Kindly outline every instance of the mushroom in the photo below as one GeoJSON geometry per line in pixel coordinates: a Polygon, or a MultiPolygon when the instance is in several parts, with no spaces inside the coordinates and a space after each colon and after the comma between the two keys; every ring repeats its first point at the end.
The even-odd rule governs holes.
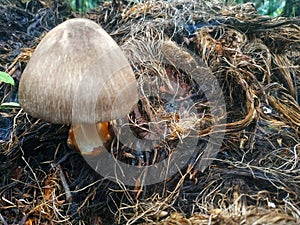
{"type": "Polygon", "coordinates": [[[19,101],[22,108],[32,116],[52,123],[69,124],[75,125],[77,129],[73,129],[76,140],[78,146],[85,146],[90,143],[88,147],[80,150],[83,152],[89,152],[93,151],[93,147],[99,146],[104,141],[97,138],[97,130],[99,130],[95,124],[100,122],[109,121],[123,117],[131,112],[138,100],[137,83],[132,69],[127,59],[118,45],[101,26],[91,20],[80,18],[75,18],[64,22],[48,32],[38,45],[22,75],[19,86],[19,101]]]}

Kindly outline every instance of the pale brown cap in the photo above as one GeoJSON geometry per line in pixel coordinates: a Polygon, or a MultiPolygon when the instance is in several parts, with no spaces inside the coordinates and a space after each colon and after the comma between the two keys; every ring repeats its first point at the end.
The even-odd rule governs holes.
{"type": "Polygon", "coordinates": [[[65,124],[76,123],[95,123],[101,121],[108,121],[123,117],[131,111],[138,100],[137,83],[130,64],[117,44],[99,25],[89,19],[76,18],[64,22],[53,29],[44,37],[37,47],[25,69],[22,75],[19,87],[19,101],[24,110],[34,117],[39,118],[54,123],[61,123],[65,124]]]}

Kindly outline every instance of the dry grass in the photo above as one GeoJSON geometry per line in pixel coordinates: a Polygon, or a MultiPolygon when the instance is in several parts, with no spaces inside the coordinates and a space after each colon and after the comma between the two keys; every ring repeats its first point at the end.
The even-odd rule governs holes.
{"type": "MultiPolygon", "coordinates": [[[[251,4],[235,7],[226,7],[212,2],[200,1],[148,1],[144,3],[129,4],[117,7],[106,4],[85,16],[100,23],[121,46],[130,61],[138,80],[141,99],[138,106],[130,115],[130,123],[113,122],[119,132],[111,141],[111,151],[116,159],[140,167],[157,163],[175,154],[178,142],[192,139],[198,140],[193,156],[179,172],[159,183],[147,186],[143,185],[147,175],[147,168],[135,181],[135,186],[129,188],[119,179],[114,183],[94,172],[81,157],[66,145],[68,127],[49,124],[31,118],[21,110],[1,110],[1,118],[7,117],[12,124],[10,137],[1,143],[1,159],[0,212],[0,221],[4,224],[18,223],[23,224],[213,224],[299,224],[300,218],[299,156],[300,152],[299,137],[300,114],[299,97],[299,46],[300,40],[299,19],[273,18],[258,16],[251,4]],[[153,140],[155,148],[145,152],[141,150],[140,142],[131,143],[131,148],[125,148],[118,139],[128,127],[142,140],[153,140]],[[220,135],[222,145],[212,142],[209,138],[211,134],[220,135]],[[220,97],[213,80],[217,80],[223,92],[220,97]],[[172,101],[172,106],[164,98],[172,101]]],[[[21,54],[7,61],[7,71],[14,76],[23,71],[32,50],[25,49],[21,54]]],[[[2,83],[1,92],[4,100],[13,91],[2,83]]]]}

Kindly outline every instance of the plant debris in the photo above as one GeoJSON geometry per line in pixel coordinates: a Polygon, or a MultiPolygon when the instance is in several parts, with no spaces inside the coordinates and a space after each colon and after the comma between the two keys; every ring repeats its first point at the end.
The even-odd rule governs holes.
{"type": "Polygon", "coordinates": [[[86,17],[99,23],[121,47],[131,63],[139,84],[140,100],[137,107],[129,116],[129,124],[121,120],[110,122],[117,132],[112,137],[108,145],[111,154],[118,160],[141,168],[159,163],[180,151],[179,157],[184,157],[189,145],[177,149],[178,145],[186,140],[193,141],[194,153],[180,171],[158,183],[144,185],[146,177],[151,176],[145,169],[141,176],[132,178],[136,185],[129,186],[116,179],[117,183],[100,175],[89,166],[81,155],[67,145],[69,126],[51,124],[31,117],[19,108],[0,108],[0,171],[0,224],[248,224],[300,224],[300,170],[299,166],[300,86],[300,18],[274,18],[258,15],[252,3],[235,6],[226,6],[216,1],[148,1],[136,3],[129,1],[106,2],[84,15],[72,13],[69,7],[61,1],[11,1],[0,6],[0,69],[11,75],[15,81],[15,86],[4,83],[0,84],[1,103],[17,101],[18,82],[31,54],[45,33],[63,21],[75,17],[86,17]],[[120,141],[128,128],[138,137],[137,141],[125,144],[120,141]],[[210,135],[220,137],[220,143],[210,142],[210,135]]]}

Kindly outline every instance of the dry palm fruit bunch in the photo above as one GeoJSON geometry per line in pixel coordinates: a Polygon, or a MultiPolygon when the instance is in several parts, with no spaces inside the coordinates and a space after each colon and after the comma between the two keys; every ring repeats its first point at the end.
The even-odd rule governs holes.
{"type": "MultiPolygon", "coordinates": [[[[106,2],[83,17],[100,25],[117,44],[128,61],[135,79],[138,98],[137,102],[127,104],[129,114],[98,120],[94,114],[92,121],[68,121],[64,124],[55,124],[37,114],[31,115],[30,109],[15,107],[1,108],[1,150],[0,221],[4,224],[18,223],[23,224],[299,224],[300,210],[299,187],[299,127],[300,123],[299,90],[300,18],[274,18],[258,15],[252,3],[236,6],[227,6],[217,1],[120,1],[106,2]]],[[[47,33],[62,22],[83,16],[72,13],[64,3],[57,1],[47,4],[41,1],[30,1],[25,5],[5,5],[0,7],[2,28],[0,67],[14,78],[15,85],[1,84],[0,93],[4,102],[17,101],[19,80],[26,72],[25,68],[38,50],[37,45],[47,38],[47,33]]],[[[110,60],[103,58],[105,70],[100,69],[101,60],[86,60],[87,66],[80,67],[80,72],[96,67],[99,73],[113,68],[109,75],[122,71],[110,60]]],[[[51,84],[47,77],[54,76],[52,67],[46,66],[53,48],[49,48],[44,54],[43,62],[39,64],[45,71],[39,83],[51,84]]],[[[109,86],[99,86],[99,90],[85,88],[79,95],[98,99],[98,93],[109,86]]],[[[80,63],[88,58],[82,58],[59,65],[55,71],[60,71],[67,67],[75,70],[80,63]]],[[[89,104],[74,98],[79,103],[83,103],[72,116],[80,116],[99,107],[89,109],[89,104]]],[[[86,52],[93,59],[92,53],[75,45],[74,55],[86,52]]],[[[124,108],[121,103],[115,104],[111,101],[110,109],[124,108]]],[[[57,118],[61,108],[48,110],[57,118]]],[[[78,77],[78,87],[89,81],[78,77]]],[[[82,39],[92,43],[93,36],[85,35],[82,39]]],[[[60,43],[63,47],[68,43],[58,40],[53,44],[60,43]]],[[[60,90],[65,96],[70,93],[66,90],[60,90]]]]}

